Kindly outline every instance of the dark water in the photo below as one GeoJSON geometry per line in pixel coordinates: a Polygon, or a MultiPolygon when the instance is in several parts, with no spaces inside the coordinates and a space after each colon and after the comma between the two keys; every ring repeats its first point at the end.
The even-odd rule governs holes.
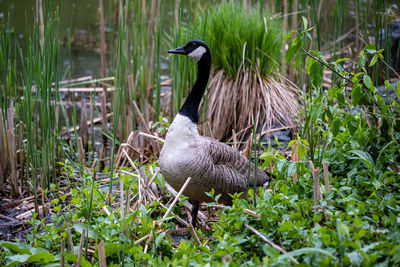
{"type": "MultiPolygon", "coordinates": [[[[60,59],[63,67],[63,72],[69,70],[72,77],[77,77],[91,75],[95,78],[100,77],[100,54],[98,53],[99,41],[99,21],[98,0],[70,0],[66,1],[50,1],[55,6],[59,2],[60,29],[59,33],[61,38],[62,44],[60,59]],[[70,50],[67,46],[67,41],[71,35],[71,45],[70,50]]],[[[7,20],[9,14],[11,14],[13,28],[21,46],[24,47],[26,42],[26,30],[32,23],[36,8],[36,0],[0,0],[0,20],[7,20]]]]}

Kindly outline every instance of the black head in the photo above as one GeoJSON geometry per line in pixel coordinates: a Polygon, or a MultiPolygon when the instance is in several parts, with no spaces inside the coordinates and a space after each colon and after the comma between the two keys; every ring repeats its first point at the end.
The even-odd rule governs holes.
{"type": "Polygon", "coordinates": [[[181,54],[188,56],[195,59],[198,62],[204,55],[211,56],[210,51],[206,43],[200,40],[193,40],[182,46],[174,49],[168,50],[168,53],[181,54]]]}

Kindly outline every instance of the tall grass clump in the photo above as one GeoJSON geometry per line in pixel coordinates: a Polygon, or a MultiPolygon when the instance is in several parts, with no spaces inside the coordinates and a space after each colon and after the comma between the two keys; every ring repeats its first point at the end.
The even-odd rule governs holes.
{"type": "Polygon", "coordinates": [[[280,75],[280,68],[282,53],[282,27],[279,19],[273,19],[271,13],[259,7],[244,9],[241,4],[223,2],[223,3],[204,12],[197,17],[194,22],[186,27],[184,39],[188,40],[194,38],[205,40],[211,48],[213,67],[209,84],[208,105],[208,115],[211,119],[211,124],[214,137],[221,140],[226,140],[230,138],[233,132],[241,139],[249,134],[255,117],[264,123],[263,127],[268,128],[278,125],[292,126],[294,123],[293,118],[299,109],[297,100],[296,89],[280,75]]]}
{"type": "MultiPolygon", "coordinates": [[[[1,154],[0,165],[1,190],[7,190],[7,187],[3,187],[8,177],[12,195],[16,196],[34,193],[36,211],[38,211],[36,196],[40,189],[46,189],[53,183],[57,183],[57,162],[63,159],[64,151],[60,141],[61,133],[59,114],[60,95],[58,88],[60,74],[59,69],[59,53],[60,49],[59,26],[59,14],[57,8],[52,9],[49,1],[45,1],[36,8],[38,8],[33,22],[27,22],[26,30],[27,40],[25,46],[18,43],[10,19],[6,22],[0,20],[0,105],[1,114],[0,141],[1,154]]],[[[12,14],[7,17],[11,18],[12,14]]]]}
{"type": "Polygon", "coordinates": [[[62,151],[57,149],[60,144],[59,139],[61,134],[60,129],[57,125],[59,121],[57,109],[54,102],[59,102],[60,98],[58,89],[59,75],[59,57],[60,43],[58,30],[59,28],[59,18],[58,9],[54,12],[49,9],[49,4],[43,6],[39,13],[43,14],[43,24],[41,24],[39,17],[35,20],[27,43],[26,54],[20,49],[20,57],[22,64],[21,76],[23,88],[22,113],[22,121],[26,128],[26,151],[27,165],[26,172],[31,181],[35,192],[37,179],[40,176],[40,187],[47,188],[51,183],[55,183],[56,173],[56,162],[60,158],[62,151]]]}

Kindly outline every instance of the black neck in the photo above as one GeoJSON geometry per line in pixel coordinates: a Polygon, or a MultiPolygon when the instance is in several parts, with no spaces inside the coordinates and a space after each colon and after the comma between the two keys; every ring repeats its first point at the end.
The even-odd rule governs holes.
{"type": "Polygon", "coordinates": [[[197,124],[199,120],[199,115],[198,111],[201,100],[208,82],[210,72],[211,62],[211,57],[208,52],[202,56],[202,57],[198,62],[198,70],[196,82],[179,112],[182,115],[189,117],[191,121],[197,124]]]}

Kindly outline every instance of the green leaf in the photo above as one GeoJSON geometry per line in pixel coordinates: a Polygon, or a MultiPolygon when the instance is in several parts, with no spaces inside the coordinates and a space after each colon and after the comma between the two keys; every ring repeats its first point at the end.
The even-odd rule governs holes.
{"type": "Polygon", "coordinates": [[[342,121],[339,119],[335,119],[335,120],[332,125],[331,130],[334,137],[336,137],[338,134],[340,130],[341,124],[342,126],[342,121]]]}
{"type": "Polygon", "coordinates": [[[372,81],[369,75],[365,74],[363,78],[363,81],[365,85],[368,89],[370,89],[372,85],[372,81]]]}
{"type": "Polygon", "coordinates": [[[32,247],[25,243],[9,242],[0,241],[0,246],[6,248],[7,248],[13,251],[14,252],[21,254],[27,254],[27,253],[31,254],[30,251],[31,248],[32,250],[32,247]]]}
{"type": "Polygon", "coordinates": [[[351,95],[351,102],[354,107],[358,105],[360,98],[361,100],[362,95],[361,88],[360,84],[356,84],[358,83],[354,84],[353,85],[351,95]]]}
{"type": "Polygon", "coordinates": [[[319,62],[315,61],[311,66],[309,76],[310,74],[310,79],[313,86],[317,88],[318,87],[321,85],[323,78],[323,67],[319,62]]]}
{"type": "Polygon", "coordinates": [[[317,248],[309,248],[305,247],[307,248],[303,248],[292,251],[286,254],[284,254],[278,257],[277,261],[279,262],[280,261],[287,258],[301,255],[310,253],[321,254],[325,255],[332,258],[336,259],[336,257],[330,252],[317,248]]]}
{"type": "Polygon", "coordinates": [[[378,57],[379,56],[375,54],[372,59],[369,65],[369,67],[371,67],[375,65],[377,61],[378,57]]]}
{"type": "Polygon", "coordinates": [[[351,61],[351,59],[349,58],[341,58],[339,59],[334,62],[339,63],[346,61],[351,61]]]}
{"type": "MultiPolygon", "coordinates": [[[[78,256],[79,255],[75,254],[66,253],[64,256],[65,260],[71,261],[75,263],[77,262],[77,258],[78,256]]],[[[85,267],[90,267],[92,266],[87,260],[82,257],[80,261],[80,266],[85,267]]]]}
{"type": "Polygon", "coordinates": [[[301,39],[297,38],[293,40],[292,44],[287,51],[285,57],[286,62],[289,63],[292,61],[295,55],[301,48],[303,44],[303,41],[301,39]]]}
{"type": "Polygon", "coordinates": [[[359,150],[352,150],[348,152],[351,153],[357,156],[370,170],[371,171],[375,173],[375,164],[372,158],[367,152],[359,150]]]}
{"type": "Polygon", "coordinates": [[[5,258],[7,259],[6,266],[13,266],[22,263],[26,263],[30,255],[26,254],[22,254],[20,255],[6,256],[5,258]]]}
{"type": "Polygon", "coordinates": [[[47,263],[51,262],[55,260],[54,256],[47,251],[42,251],[34,254],[29,257],[28,262],[39,263],[47,263]]]}
{"type": "Polygon", "coordinates": [[[306,17],[302,16],[303,25],[303,29],[306,30],[308,26],[308,21],[306,17]]]}
{"type": "Polygon", "coordinates": [[[78,233],[82,234],[82,229],[86,229],[88,234],[88,238],[94,239],[98,239],[98,233],[95,232],[92,226],[88,225],[84,223],[77,223],[73,226],[75,230],[75,231],[80,232],[78,233]]]}
{"type": "Polygon", "coordinates": [[[311,108],[309,116],[310,116],[310,123],[313,124],[314,124],[317,119],[321,116],[323,109],[323,104],[322,102],[318,102],[314,104],[313,104],[311,108]]]}
{"type": "Polygon", "coordinates": [[[291,38],[294,33],[297,33],[295,32],[297,31],[293,30],[291,31],[285,35],[283,37],[283,41],[285,41],[290,38],[291,38]]]}

